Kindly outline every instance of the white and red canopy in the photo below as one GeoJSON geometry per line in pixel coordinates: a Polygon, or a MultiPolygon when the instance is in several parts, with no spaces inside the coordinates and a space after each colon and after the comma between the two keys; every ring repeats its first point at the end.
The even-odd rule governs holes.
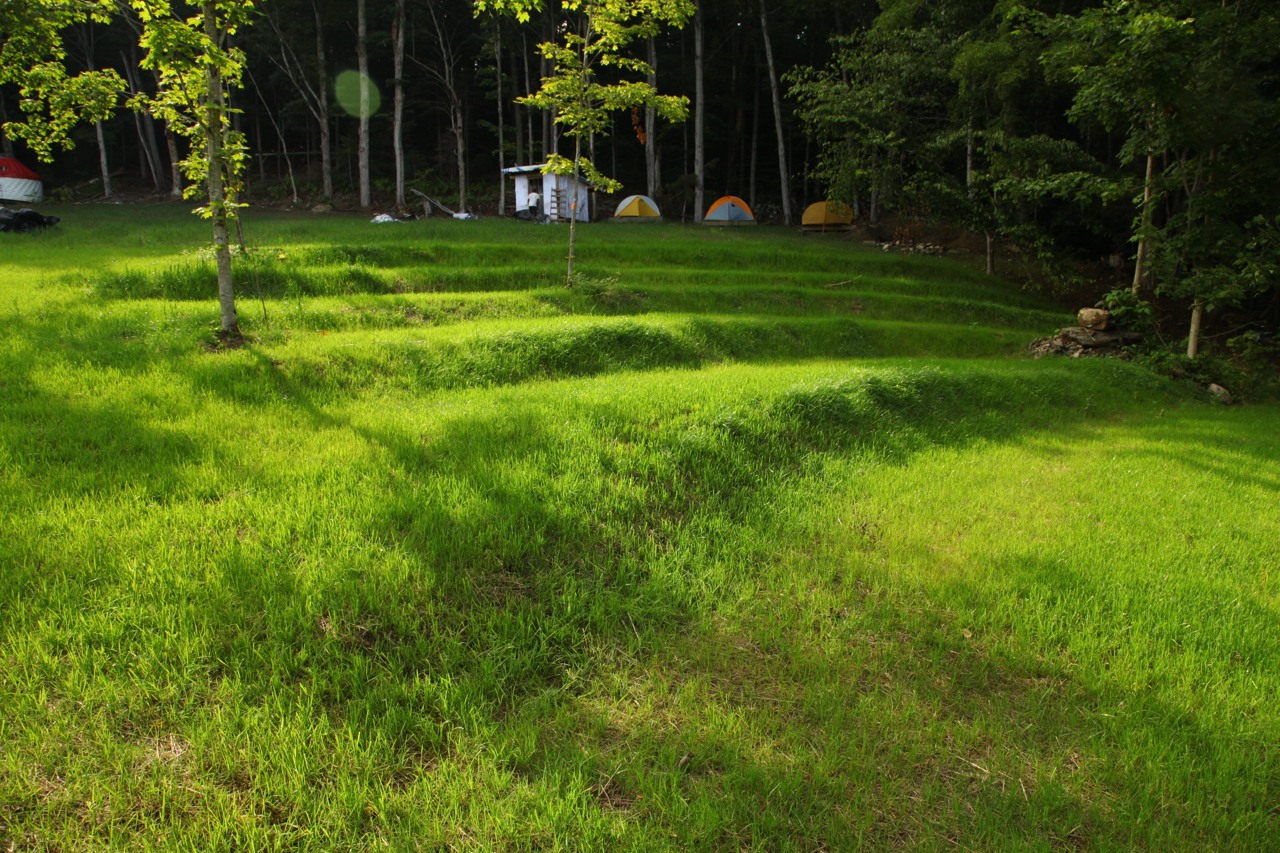
{"type": "Polygon", "coordinates": [[[43,197],[43,185],[39,176],[16,159],[0,157],[0,200],[27,202],[39,202],[43,197]]]}

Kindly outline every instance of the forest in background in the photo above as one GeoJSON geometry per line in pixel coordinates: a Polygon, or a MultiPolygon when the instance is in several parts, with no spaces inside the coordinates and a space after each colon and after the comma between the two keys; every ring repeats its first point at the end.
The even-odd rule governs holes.
{"type": "MultiPolygon", "coordinates": [[[[688,120],[672,123],[643,108],[615,111],[606,131],[584,140],[584,153],[629,191],[654,195],[668,217],[696,221],[706,204],[724,193],[744,197],[763,221],[797,222],[803,206],[825,198],[847,202],[868,226],[891,218],[895,236],[909,240],[927,226],[945,223],[985,237],[989,265],[1002,244],[1037,258],[1058,282],[1110,281],[1108,304],[1123,322],[1183,339],[1194,356],[1199,335],[1260,363],[1271,357],[1280,304],[1280,21],[1272,3],[1157,0],[1153,2],[840,0],[777,4],[699,0],[687,24],[632,43],[625,49],[652,68],[647,80],[660,93],[689,99],[688,120]]],[[[499,166],[543,162],[574,147],[552,112],[523,104],[556,70],[537,48],[576,30],[593,4],[533,3],[526,21],[460,0],[270,0],[252,5],[230,42],[245,55],[241,87],[229,87],[230,123],[246,140],[244,201],[362,208],[412,205],[415,189],[477,213],[512,212],[498,197],[499,166]],[[365,133],[352,92],[363,72],[373,85],[365,133]]],[[[137,3],[101,6],[100,20],[67,18],[60,32],[61,60],[69,75],[114,68],[125,88],[103,121],[78,123],[41,171],[56,197],[71,199],[129,190],[175,195],[184,179],[173,164],[187,154],[186,141],[145,110],[128,109],[130,95],[156,93],[160,74],[142,67],[137,3]]],[[[52,6],[45,0],[13,0],[0,17],[5,52],[20,42],[25,19],[52,6]]],[[[7,121],[21,122],[31,85],[11,58],[0,88],[7,121]]],[[[30,163],[33,159],[11,124],[2,144],[30,163]]],[[[645,3],[614,3],[642,18],[645,3]]],[[[628,73],[607,67],[600,76],[624,80],[628,73]]]]}

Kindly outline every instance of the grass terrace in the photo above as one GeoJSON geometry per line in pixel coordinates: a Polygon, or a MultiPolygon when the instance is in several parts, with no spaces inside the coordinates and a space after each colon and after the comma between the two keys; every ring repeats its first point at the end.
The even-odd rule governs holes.
{"type": "Polygon", "coordinates": [[[592,225],[580,231],[581,282],[562,287],[565,229],[499,221],[369,224],[362,219],[248,212],[237,290],[245,348],[218,350],[206,224],[174,207],[69,206],[53,232],[0,239],[0,850],[849,851],[1275,851],[1280,828],[1280,416],[1276,404],[1225,407],[1124,361],[1027,359],[1025,343],[1069,323],[1069,311],[948,259],[893,256],[849,241],[769,228],[592,225]]]}

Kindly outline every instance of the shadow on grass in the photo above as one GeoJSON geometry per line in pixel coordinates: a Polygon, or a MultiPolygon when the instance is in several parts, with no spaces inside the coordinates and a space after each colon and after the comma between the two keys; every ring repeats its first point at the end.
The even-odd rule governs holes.
{"type": "MultiPolygon", "coordinates": [[[[373,836],[362,798],[380,796],[406,838],[424,829],[415,816],[440,764],[482,761],[466,751],[487,743],[484,761],[583,815],[573,832],[607,841],[618,817],[654,844],[716,850],[972,846],[1122,848],[1187,841],[1264,850],[1275,820],[1242,805],[1218,808],[1214,798],[1236,793],[1224,783],[1164,778],[1165,765],[1124,766],[1149,756],[1223,766],[1223,751],[1186,711],[1106,688],[1032,651],[971,642],[947,621],[946,605],[870,597],[858,587],[872,573],[856,566],[835,584],[844,612],[810,613],[778,594],[737,626],[712,619],[721,603],[752,587],[790,532],[772,520],[772,505],[823,455],[863,454],[904,464],[923,449],[1015,440],[1039,420],[1067,428],[1086,419],[1085,404],[1119,412],[1134,393],[1170,393],[1133,368],[1042,371],[1024,376],[894,368],[840,382],[802,386],[718,412],[646,423],[621,404],[575,403],[572,412],[592,429],[565,428],[563,410],[515,401],[500,412],[460,415],[429,434],[357,420],[250,348],[245,354],[173,361],[166,368],[192,390],[243,407],[278,406],[315,429],[350,431],[385,456],[385,477],[335,479],[338,489],[379,488],[369,517],[343,518],[344,498],[317,494],[316,515],[331,514],[404,563],[380,576],[370,565],[307,575],[280,571],[290,558],[247,547],[216,558],[218,612],[200,615],[211,630],[209,678],[255,709],[276,701],[315,718],[318,736],[301,746],[320,765],[348,739],[384,745],[354,809],[336,828],[348,843],[373,836]],[[1102,723],[1100,709],[1130,708],[1120,723],[1102,723]],[[1130,752],[1132,738],[1160,745],[1156,753],[1130,752]]],[[[169,471],[156,496],[175,498],[183,469],[194,463],[252,465],[230,435],[197,453],[189,438],[156,429],[128,405],[86,405],[39,390],[32,358],[7,358],[6,432],[52,449],[107,435],[118,443],[23,462],[24,490],[47,495],[46,474],[69,499],[169,471]],[[80,479],[95,452],[112,463],[101,480],[80,479]]],[[[243,797],[278,804],[306,824],[311,793],[265,779],[243,797]]],[[[226,789],[246,768],[214,742],[202,784],[226,789]]],[[[1002,567],[1040,583],[1063,582],[1052,566],[1018,563],[1002,567]]],[[[141,700],[160,719],[202,712],[167,707],[164,688],[141,700]]],[[[1274,763],[1254,769],[1249,791],[1265,802],[1274,763]]],[[[271,547],[309,556],[296,531],[271,547]]],[[[973,589],[961,596],[971,608],[995,605],[973,589]]],[[[515,820],[532,820],[538,807],[524,805],[515,820]]]]}

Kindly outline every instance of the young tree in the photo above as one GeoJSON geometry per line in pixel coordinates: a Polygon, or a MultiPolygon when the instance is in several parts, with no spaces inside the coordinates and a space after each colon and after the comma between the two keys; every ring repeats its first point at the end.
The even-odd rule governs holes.
{"type": "Polygon", "coordinates": [[[328,93],[330,84],[327,78],[324,38],[324,22],[319,0],[312,0],[311,9],[316,35],[316,63],[314,74],[294,48],[299,34],[290,24],[306,17],[298,14],[283,16],[277,8],[269,8],[264,14],[275,36],[278,50],[267,51],[270,60],[283,70],[315,119],[318,127],[321,162],[322,198],[329,199],[334,196],[332,173],[332,150],[328,93]]]}
{"type": "Polygon", "coordinates": [[[228,44],[231,36],[250,22],[254,0],[203,0],[193,4],[199,13],[188,18],[169,0],[130,0],[144,26],[141,45],[146,52],[142,65],[158,71],[161,86],[155,97],[136,96],[135,107],[145,107],[167,120],[172,128],[192,139],[191,154],[182,166],[193,184],[186,189],[188,198],[197,194],[200,184],[206,188],[208,202],[196,211],[212,221],[221,318],[221,340],[231,344],[240,338],[234,295],[229,239],[228,221],[234,218],[245,156],[243,135],[232,129],[228,120],[227,91],[239,87],[244,67],[244,53],[228,44]]]}
{"type": "Polygon", "coordinates": [[[703,17],[703,0],[695,0],[694,31],[695,118],[694,127],[694,173],[696,182],[694,192],[694,223],[702,223],[705,210],[705,111],[703,17]]]}
{"type": "MultiPolygon", "coordinates": [[[[564,0],[563,9],[576,14],[576,20],[566,21],[562,29],[562,43],[548,42],[539,45],[540,52],[553,64],[555,75],[545,78],[539,91],[521,102],[552,112],[557,123],[566,126],[566,134],[574,138],[574,156],[572,160],[553,153],[543,172],[573,175],[575,185],[580,174],[612,192],[621,186],[618,182],[603,175],[582,152],[583,139],[609,132],[609,112],[651,105],[668,121],[682,121],[687,112],[687,98],[658,95],[648,82],[622,81],[608,84],[600,82],[595,75],[604,66],[646,75],[652,71],[645,61],[624,56],[622,50],[634,41],[655,35],[663,23],[681,27],[693,11],[692,0],[564,0]]],[[[511,13],[524,22],[538,0],[477,0],[476,9],[511,13]]],[[[566,286],[572,286],[576,244],[576,195],[570,211],[570,234],[566,286]]]]}
{"type": "Polygon", "coordinates": [[[368,59],[366,0],[357,0],[357,35],[356,44],[359,79],[359,118],[357,152],[359,179],[359,198],[361,208],[368,208],[371,203],[371,192],[369,162],[369,119],[372,111],[368,59]]]}
{"type": "Polygon", "coordinates": [[[96,122],[109,118],[125,83],[114,70],[88,70],[69,76],[63,63],[66,56],[62,33],[72,26],[90,21],[108,23],[113,7],[110,0],[87,0],[77,3],[65,3],[58,0],[6,0],[0,3],[0,84],[13,83],[19,87],[23,121],[6,120],[1,130],[5,139],[20,138],[44,161],[52,161],[54,147],[74,148],[69,131],[81,120],[96,122]]]}
{"type": "Polygon", "coordinates": [[[771,90],[776,137],[784,223],[791,224],[792,219],[789,174],[783,129],[781,96],[766,15],[765,0],[759,0],[759,15],[771,90]]]}
{"type": "Polygon", "coordinates": [[[429,38],[434,42],[431,61],[425,61],[411,55],[412,60],[434,78],[444,95],[443,108],[447,115],[454,142],[459,193],[458,210],[465,213],[467,205],[468,179],[465,112],[466,104],[466,91],[464,73],[468,60],[466,49],[471,39],[470,34],[461,32],[456,19],[450,16],[450,10],[442,0],[427,0],[426,5],[430,21],[429,38]]]}
{"type": "Polygon", "coordinates": [[[394,154],[396,206],[402,210],[406,205],[405,192],[405,166],[403,138],[404,86],[403,76],[406,16],[405,11],[405,0],[396,0],[392,34],[394,75],[393,122],[393,146],[394,154]]]}

